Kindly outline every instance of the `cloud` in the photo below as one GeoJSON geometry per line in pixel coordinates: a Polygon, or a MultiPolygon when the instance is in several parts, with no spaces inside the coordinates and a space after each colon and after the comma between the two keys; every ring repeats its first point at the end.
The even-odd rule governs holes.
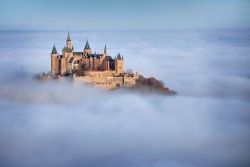
{"type": "Polygon", "coordinates": [[[84,32],[72,33],[73,44],[78,51],[84,44],[84,36],[88,36],[92,47],[101,50],[106,42],[105,40],[109,41],[108,52],[113,55],[121,51],[125,58],[126,66],[147,75],[157,76],[161,80],[165,81],[168,86],[178,92],[178,96],[168,97],[157,95],[146,95],[123,91],[108,92],[70,81],[52,81],[38,82],[31,79],[35,72],[49,70],[49,54],[54,38],[59,49],[66,37],[66,33],[27,33],[7,34],[1,33],[1,37],[11,36],[8,43],[1,45],[0,54],[3,59],[0,63],[1,74],[0,81],[0,166],[42,166],[77,166],[110,167],[114,166],[127,167],[139,166],[152,167],[171,166],[175,167],[218,166],[249,166],[249,147],[250,129],[249,96],[250,92],[249,81],[250,72],[247,65],[249,61],[249,41],[244,38],[250,31],[215,31],[185,32],[181,31],[145,32],[84,32]],[[4,56],[7,52],[11,53],[9,57],[4,56]],[[237,43],[233,43],[231,39],[235,39],[237,43]]]}

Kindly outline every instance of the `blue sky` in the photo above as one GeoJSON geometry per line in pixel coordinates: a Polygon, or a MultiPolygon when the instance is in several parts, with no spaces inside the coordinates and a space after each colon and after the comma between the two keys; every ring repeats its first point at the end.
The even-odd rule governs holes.
{"type": "Polygon", "coordinates": [[[250,20],[248,16],[250,16],[250,0],[174,0],[0,0],[1,4],[0,9],[0,30],[60,30],[64,31],[83,30],[138,30],[178,28],[225,28],[250,27],[250,20]]]}

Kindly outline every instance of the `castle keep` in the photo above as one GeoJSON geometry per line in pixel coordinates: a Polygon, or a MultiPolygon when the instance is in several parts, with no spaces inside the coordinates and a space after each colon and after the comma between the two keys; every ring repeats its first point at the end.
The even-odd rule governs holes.
{"type": "Polygon", "coordinates": [[[88,39],[82,52],[75,52],[71,42],[70,34],[68,34],[66,41],[66,46],[62,50],[62,55],[59,55],[54,44],[51,54],[51,76],[55,77],[72,76],[76,80],[81,80],[99,87],[110,89],[121,87],[131,87],[135,86],[138,76],[135,74],[130,73],[130,74],[124,72],[124,61],[123,57],[119,53],[113,58],[108,55],[106,44],[104,50],[101,54],[93,53],[89,44],[88,39]]]}

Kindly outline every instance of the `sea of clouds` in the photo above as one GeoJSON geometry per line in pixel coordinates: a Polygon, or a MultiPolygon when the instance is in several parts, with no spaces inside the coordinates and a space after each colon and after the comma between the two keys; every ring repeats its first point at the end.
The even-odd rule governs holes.
{"type": "Polygon", "coordinates": [[[187,30],[100,32],[71,32],[71,38],[75,51],[82,51],[87,38],[93,51],[102,52],[106,43],[110,55],[114,56],[119,52],[124,56],[126,68],[139,72],[146,76],[153,76],[164,81],[169,88],[178,92],[177,96],[148,95],[123,91],[108,92],[70,81],[45,81],[39,82],[32,79],[33,75],[40,72],[48,72],[50,68],[50,53],[55,42],[59,53],[65,44],[67,32],[0,32],[0,99],[0,167],[56,167],[73,166],[86,167],[197,167],[246,167],[250,165],[250,62],[250,29],[215,29],[213,30],[187,30]]]}

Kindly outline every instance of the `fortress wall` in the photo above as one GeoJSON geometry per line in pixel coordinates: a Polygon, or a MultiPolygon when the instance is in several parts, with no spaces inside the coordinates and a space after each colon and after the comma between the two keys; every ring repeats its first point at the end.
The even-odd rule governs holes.
{"type": "Polygon", "coordinates": [[[101,72],[97,71],[88,71],[86,76],[74,76],[73,80],[90,84],[97,87],[101,88],[110,89],[114,89],[122,87],[133,87],[136,85],[136,81],[138,78],[138,76],[137,75],[131,76],[124,76],[116,77],[112,75],[116,72],[114,71],[105,71],[101,72]]]}
{"type": "Polygon", "coordinates": [[[87,71],[85,74],[90,76],[93,77],[99,78],[108,77],[113,77],[114,71],[87,71]]]}
{"type": "Polygon", "coordinates": [[[67,72],[67,63],[65,58],[61,58],[60,61],[60,75],[65,75],[67,72]]]}
{"type": "Polygon", "coordinates": [[[113,89],[117,88],[115,87],[117,86],[112,83],[107,82],[107,78],[96,78],[88,76],[79,76],[72,78],[75,80],[73,81],[80,82],[90,84],[98,88],[106,89],[108,90],[113,89]]]}
{"type": "Polygon", "coordinates": [[[100,59],[98,59],[94,58],[94,65],[93,70],[99,70],[99,68],[101,65],[100,59]]]}
{"type": "Polygon", "coordinates": [[[111,84],[115,87],[120,88],[118,87],[123,87],[124,83],[123,85],[124,82],[124,78],[122,77],[107,77],[107,83],[110,84],[111,84]]]}
{"type": "Polygon", "coordinates": [[[72,78],[76,81],[78,81],[86,83],[93,85],[97,87],[101,87],[107,89],[113,89],[124,86],[123,85],[123,77],[118,77],[108,76],[112,73],[107,71],[108,72],[87,72],[92,74],[93,75],[81,76],[75,76],[72,78]],[[101,74],[102,73],[104,74],[101,74]]]}
{"type": "Polygon", "coordinates": [[[125,76],[124,79],[124,86],[127,87],[134,87],[136,85],[136,81],[135,77],[129,77],[125,76]]]}

